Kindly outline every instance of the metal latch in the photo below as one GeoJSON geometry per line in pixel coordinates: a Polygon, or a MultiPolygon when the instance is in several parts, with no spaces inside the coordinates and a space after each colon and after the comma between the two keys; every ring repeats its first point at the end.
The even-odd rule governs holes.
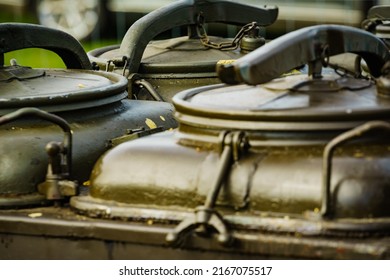
{"type": "Polygon", "coordinates": [[[233,241],[233,237],[229,230],[227,225],[222,216],[215,208],[216,201],[222,187],[226,179],[231,166],[235,162],[239,160],[241,153],[247,150],[249,146],[248,140],[244,132],[225,132],[220,133],[221,153],[217,169],[216,175],[207,196],[204,204],[195,208],[193,215],[185,219],[171,232],[167,235],[166,240],[169,243],[174,245],[185,238],[185,235],[190,233],[195,230],[204,234],[209,234],[214,229],[218,234],[218,241],[223,245],[230,245],[233,241]]]}
{"type": "Polygon", "coordinates": [[[46,146],[46,150],[49,157],[49,160],[46,177],[45,181],[38,185],[38,189],[39,193],[45,195],[46,199],[51,200],[61,200],[67,197],[74,196],[78,194],[77,182],[75,181],[68,180],[69,176],[69,167],[67,162],[68,148],[63,143],[59,142],[49,142],[46,146]]]}
{"type": "Polygon", "coordinates": [[[48,121],[57,125],[64,131],[64,140],[62,143],[54,142],[47,143],[46,150],[49,156],[49,161],[46,178],[44,182],[38,185],[38,191],[45,196],[47,200],[61,200],[68,196],[73,196],[78,193],[77,182],[68,180],[71,176],[72,150],[72,131],[68,123],[63,119],[55,115],[36,108],[23,108],[16,111],[0,117],[0,125],[11,122],[17,119],[27,116],[32,115],[48,121]]]}

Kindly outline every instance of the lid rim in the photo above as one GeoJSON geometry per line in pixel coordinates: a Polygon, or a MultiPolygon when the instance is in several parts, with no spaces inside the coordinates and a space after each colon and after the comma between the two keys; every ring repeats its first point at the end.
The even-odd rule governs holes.
{"type": "MultiPolygon", "coordinates": [[[[53,91],[43,95],[38,91],[30,96],[15,96],[4,98],[0,98],[0,115],[24,107],[37,107],[48,110],[51,112],[58,112],[65,111],[88,108],[112,103],[126,98],[128,94],[126,91],[128,83],[126,78],[118,74],[106,72],[98,72],[90,70],[77,70],[77,73],[87,74],[100,77],[108,80],[111,84],[89,88],[85,88],[73,89],[68,91],[64,90],[60,90],[56,93],[54,87],[53,91]]],[[[59,71],[67,73],[74,73],[74,70],[62,69],[42,69],[51,73],[54,71],[59,71]]]]}
{"type": "Polygon", "coordinates": [[[176,117],[178,121],[187,125],[199,127],[221,129],[226,129],[275,130],[321,130],[348,129],[367,121],[376,120],[390,120],[390,108],[371,108],[355,109],[341,108],[337,110],[325,111],[316,110],[304,111],[299,109],[267,111],[266,110],[258,111],[237,109],[237,110],[221,108],[188,102],[187,100],[200,93],[211,90],[222,88],[226,86],[225,84],[216,84],[218,85],[207,86],[186,90],[181,92],[174,96],[173,103],[176,110],[176,117]]]}

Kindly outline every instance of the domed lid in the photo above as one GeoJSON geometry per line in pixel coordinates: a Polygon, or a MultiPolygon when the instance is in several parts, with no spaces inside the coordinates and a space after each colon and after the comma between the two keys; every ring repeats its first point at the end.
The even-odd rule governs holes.
{"type": "Polygon", "coordinates": [[[10,24],[0,24],[0,32],[2,40],[0,51],[0,111],[1,115],[23,107],[38,107],[53,112],[86,108],[111,103],[126,98],[127,78],[111,73],[102,73],[89,70],[92,68],[87,56],[78,41],[69,35],[61,31],[30,24],[10,24]],[[24,48],[43,48],[53,51],[59,55],[69,69],[35,69],[18,65],[14,60],[11,66],[4,66],[3,53],[24,48]],[[46,38],[56,38],[51,41],[46,38]]]}
{"type": "MultiPolygon", "coordinates": [[[[261,8],[228,1],[209,1],[187,0],[185,1],[178,1],[151,12],[134,23],[126,33],[119,48],[107,48],[88,52],[92,60],[99,63],[99,58],[106,61],[112,61],[117,67],[123,67],[126,63],[131,73],[182,73],[186,71],[190,73],[199,72],[210,72],[215,73],[215,66],[218,61],[236,59],[242,55],[239,50],[234,51],[238,46],[241,40],[245,35],[255,37],[259,40],[257,47],[264,40],[254,34],[258,27],[272,24],[276,19],[278,12],[277,6],[265,6],[261,8]],[[202,24],[210,22],[220,22],[240,25],[244,25],[233,41],[222,38],[208,37],[202,24]],[[188,26],[190,36],[166,40],[152,41],[158,34],[179,26],[188,26]]],[[[249,43],[245,46],[257,45],[249,43]]]]}
{"type": "Polygon", "coordinates": [[[385,62],[390,59],[388,51],[383,42],[370,33],[351,27],[331,25],[324,25],[301,29],[281,37],[267,44],[261,48],[239,59],[230,65],[220,65],[218,70],[221,80],[231,84],[244,82],[250,85],[218,85],[188,90],[176,95],[173,100],[177,112],[176,116],[181,124],[197,127],[220,129],[273,130],[328,130],[352,128],[360,123],[373,119],[390,119],[390,99],[386,96],[378,95],[373,80],[365,78],[356,78],[347,75],[329,74],[322,74],[322,64],[327,64],[330,56],[349,52],[358,54],[366,61],[372,76],[378,77],[385,62]],[[306,63],[309,65],[309,75],[300,74],[281,77],[282,74],[306,63]]]}
{"type": "Polygon", "coordinates": [[[0,115],[10,112],[23,107],[38,107],[47,111],[55,112],[79,109],[93,107],[111,103],[126,98],[127,79],[119,75],[113,73],[99,72],[94,72],[90,70],[49,69],[33,69],[26,67],[16,65],[0,68],[0,115]]]}

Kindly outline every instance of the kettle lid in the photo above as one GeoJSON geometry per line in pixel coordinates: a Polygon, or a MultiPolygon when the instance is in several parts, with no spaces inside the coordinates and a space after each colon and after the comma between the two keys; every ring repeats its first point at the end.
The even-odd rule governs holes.
{"type": "Polygon", "coordinates": [[[37,107],[50,112],[55,112],[87,108],[111,103],[126,98],[127,79],[119,75],[113,73],[97,72],[90,70],[66,69],[34,69],[27,67],[16,65],[0,67],[0,115],[2,115],[23,107],[37,107]]]}
{"type": "Polygon", "coordinates": [[[218,129],[281,130],[320,130],[347,129],[374,118],[390,118],[390,98],[378,94],[373,79],[351,77],[347,75],[340,75],[328,69],[322,70],[322,64],[329,61],[329,56],[348,52],[358,54],[366,60],[372,76],[379,77],[383,66],[390,58],[387,48],[382,41],[370,33],[356,28],[332,25],[324,25],[305,28],[280,37],[229,65],[219,65],[217,71],[222,81],[235,85],[218,85],[188,90],[176,95],[173,100],[177,111],[176,115],[180,122],[199,127],[212,127],[218,129]],[[303,64],[309,64],[309,76],[303,73],[281,76],[285,73],[303,64]]]}
{"type": "Polygon", "coordinates": [[[62,31],[32,24],[10,23],[2,23],[0,27],[0,76],[0,115],[5,114],[22,107],[37,107],[52,112],[79,109],[111,103],[126,98],[127,79],[116,74],[93,72],[92,67],[87,55],[78,41],[68,34],[62,31]],[[9,67],[4,65],[4,53],[27,48],[42,48],[55,52],[61,58],[68,69],[35,69],[18,65],[14,59],[9,67]],[[55,38],[50,40],[47,38],[55,38]]]}

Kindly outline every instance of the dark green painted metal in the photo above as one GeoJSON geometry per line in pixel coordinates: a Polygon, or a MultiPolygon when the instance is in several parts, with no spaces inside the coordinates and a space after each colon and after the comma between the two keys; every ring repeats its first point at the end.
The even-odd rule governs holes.
{"type": "MultiPolygon", "coordinates": [[[[85,174],[98,157],[87,184],[89,192],[71,198],[69,206],[0,210],[0,257],[8,259],[38,258],[45,259],[73,259],[86,258],[109,259],[153,259],[233,258],[389,259],[390,208],[388,199],[390,191],[390,147],[387,141],[388,134],[374,130],[335,150],[332,159],[332,174],[327,192],[332,203],[332,214],[324,218],[320,215],[323,198],[323,150],[328,142],[357,125],[372,120],[388,121],[389,102],[384,96],[376,95],[374,84],[369,81],[357,79],[338,80],[332,75],[315,78],[313,83],[307,76],[297,75],[260,86],[241,85],[232,87],[217,85],[189,90],[175,97],[176,115],[180,123],[178,130],[162,132],[119,144],[102,155],[104,140],[127,125],[134,134],[144,132],[137,127],[146,125],[159,128],[168,122],[174,123],[169,111],[170,105],[163,102],[149,102],[124,99],[100,106],[94,106],[81,110],[58,111],[59,115],[68,121],[74,131],[74,170],[79,172],[80,180],[85,180],[85,174]],[[178,248],[171,247],[165,240],[170,233],[181,232],[182,221],[191,221],[190,226],[199,230],[187,231],[178,248]],[[210,227],[220,230],[206,216],[210,214],[218,214],[218,221],[226,225],[221,232],[235,241],[222,247],[214,238],[219,236],[210,227]],[[299,97],[298,104],[291,101],[281,107],[272,103],[286,97],[299,97]],[[277,91],[276,98],[262,100],[266,86],[271,94],[277,91]],[[253,100],[262,102],[269,107],[253,109],[253,100]],[[245,135],[245,141],[233,141],[237,135],[245,135]],[[275,84],[282,85],[283,89],[273,88],[275,84]],[[256,98],[244,100],[254,93],[256,98]],[[353,111],[344,110],[348,104],[353,111]]],[[[23,119],[13,125],[8,124],[1,135],[2,163],[6,163],[25,154],[30,161],[20,160],[9,171],[18,170],[23,163],[27,165],[18,176],[21,182],[13,182],[4,189],[1,198],[20,196],[20,203],[25,202],[36,189],[28,174],[45,175],[42,152],[34,155],[40,145],[56,137],[53,128],[35,120],[23,119]],[[22,154],[15,146],[15,140],[24,139],[30,145],[22,154]]]]}
{"type": "MultiPolygon", "coordinates": [[[[387,128],[390,110],[389,99],[377,94],[375,84],[364,78],[344,77],[328,73],[313,78],[300,74],[279,78],[266,84],[254,86],[244,85],[231,86],[213,85],[184,91],[173,98],[179,125],[178,130],[156,134],[119,145],[100,158],[91,176],[90,192],[88,196],[71,198],[71,205],[80,214],[106,220],[122,219],[131,222],[145,222],[155,229],[161,224],[176,227],[168,229],[167,241],[184,246],[194,243],[194,238],[204,239],[195,248],[208,247],[212,252],[213,237],[220,238],[231,235],[237,242],[222,250],[240,250],[240,246],[247,242],[240,234],[252,239],[257,252],[262,251],[258,237],[267,233],[273,257],[281,256],[273,250],[278,248],[276,239],[285,235],[297,237],[297,256],[286,246],[279,249],[282,256],[299,257],[304,247],[316,250],[321,243],[321,238],[341,244],[355,242],[354,249],[370,240],[382,245],[381,257],[388,258],[388,246],[385,241],[390,232],[390,209],[389,205],[390,183],[388,132],[374,129],[364,134],[366,127],[377,127],[378,122],[387,128]],[[229,158],[226,151],[220,156],[224,142],[220,136],[228,133],[245,133],[248,140],[247,147],[240,157],[229,158]],[[345,135],[354,135],[354,140],[334,150],[331,157],[323,152],[345,135]],[[323,160],[332,163],[323,168],[323,160]],[[365,128],[353,129],[360,124],[365,128]]],[[[388,49],[381,48],[372,54],[387,60],[388,49]]],[[[250,256],[253,251],[246,245],[243,254],[250,256]]],[[[339,254],[333,251],[328,258],[340,258],[339,254]]],[[[369,47],[365,55],[370,56],[373,51],[369,47]]],[[[372,67],[382,67],[382,61],[372,67]]],[[[369,37],[377,43],[378,38],[369,37]]],[[[309,36],[314,42],[318,38],[309,36]]],[[[346,30],[340,27],[340,33],[346,30]]]]}
{"type": "MultiPolygon", "coordinates": [[[[33,116],[25,116],[25,112],[42,112],[35,108],[54,114],[67,122],[74,133],[73,164],[70,164],[70,155],[67,169],[72,169],[72,177],[63,179],[75,180],[82,184],[87,181],[94,164],[100,155],[109,148],[113,139],[126,135],[128,131],[142,128],[146,130],[158,127],[163,130],[177,126],[172,114],[173,108],[168,104],[131,100],[127,99],[127,79],[117,74],[88,70],[91,65],[86,54],[77,40],[62,32],[34,25],[14,24],[0,24],[1,44],[1,53],[29,47],[38,47],[55,51],[64,61],[68,68],[72,67],[81,69],[33,69],[15,64],[0,68],[0,115],[5,124],[0,127],[0,151],[2,155],[0,161],[0,207],[25,207],[29,205],[46,204],[46,198],[38,194],[38,185],[44,181],[48,167],[48,156],[45,150],[46,145],[54,141],[61,142],[61,135],[58,127],[33,116]],[[7,120],[16,114],[18,118],[11,123],[7,120]]],[[[37,113],[41,117],[47,113],[37,113]]]]}
{"type": "Polygon", "coordinates": [[[205,22],[219,22],[241,24],[245,24],[249,22],[255,21],[264,26],[270,25],[276,20],[278,12],[277,8],[273,6],[266,6],[262,9],[230,1],[212,0],[207,1],[191,0],[185,0],[183,1],[177,1],[171,4],[156,10],[142,18],[131,26],[123,38],[119,51],[119,57],[125,56],[130,60],[129,69],[131,73],[136,73],[141,62],[142,55],[147,45],[154,37],[162,32],[178,26],[198,24],[198,17],[201,12],[205,22]]]}
{"type": "MultiPolygon", "coordinates": [[[[0,114],[5,114],[17,109],[25,107],[38,107],[47,111],[56,112],[71,110],[83,109],[100,106],[122,100],[127,97],[126,87],[127,83],[127,79],[114,73],[110,73],[88,70],[64,69],[38,69],[44,73],[42,76],[26,79],[13,79],[10,81],[4,81],[0,83],[1,90],[0,110],[0,114]]],[[[4,72],[9,68],[25,68],[21,66],[11,66],[0,69],[0,74],[4,72]]]]}
{"type": "Polygon", "coordinates": [[[380,76],[383,65],[390,59],[390,55],[385,44],[373,34],[353,27],[333,25],[320,25],[301,29],[287,34],[278,38],[229,65],[220,65],[217,71],[222,81],[231,84],[235,84],[243,82],[253,85],[264,83],[269,81],[301,65],[309,64],[309,74],[315,76],[321,74],[321,66],[328,57],[342,53],[350,52],[360,55],[366,62],[371,74],[375,77],[380,76]]]}
{"type": "MultiPolygon", "coordinates": [[[[203,204],[215,175],[218,158],[218,153],[212,145],[209,137],[181,133],[180,140],[193,137],[193,147],[181,145],[172,136],[164,135],[149,137],[120,145],[103,157],[96,166],[91,178],[91,196],[96,199],[111,200],[127,204],[131,207],[146,205],[164,209],[177,208],[187,211],[203,204]],[[131,156],[133,161],[126,160],[131,156]],[[169,170],[177,171],[171,174],[169,170]],[[172,175],[167,178],[167,173],[172,175]]],[[[216,205],[232,210],[239,209],[244,216],[257,211],[267,211],[300,215],[306,211],[317,211],[321,208],[322,186],[322,151],[324,147],[322,143],[301,146],[297,144],[293,145],[280,141],[277,147],[256,147],[255,141],[250,142],[252,148],[241,160],[232,166],[231,171],[225,178],[225,185],[216,205]]],[[[346,147],[339,151],[334,161],[331,189],[334,194],[332,198],[337,206],[336,216],[342,218],[352,217],[356,218],[367,217],[377,218],[390,216],[390,210],[386,199],[390,190],[388,186],[389,179],[388,172],[388,145],[373,144],[369,145],[361,144],[357,146],[346,147]]],[[[261,138],[260,132],[257,137],[261,138]]]]}
{"type": "MultiPolygon", "coordinates": [[[[220,61],[235,60],[245,54],[239,50],[223,51],[206,47],[202,44],[198,36],[194,36],[194,30],[189,27],[189,36],[164,40],[152,41],[157,35],[167,30],[180,26],[191,26],[199,24],[199,15],[203,16],[204,22],[219,22],[243,25],[249,22],[256,22],[261,26],[271,25],[276,19],[279,10],[275,6],[254,7],[228,1],[213,0],[205,1],[184,0],[175,2],[150,13],[133,24],[128,30],[122,41],[120,46],[112,46],[94,50],[88,53],[90,59],[99,65],[101,69],[105,69],[126,74],[129,79],[129,94],[140,99],[155,99],[145,87],[141,87],[135,82],[141,79],[147,80],[165,101],[171,102],[173,95],[185,89],[212,84],[220,83],[215,72],[216,64],[220,61]]],[[[225,42],[226,38],[209,37],[211,41],[218,43],[225,42]]]]}
{"type": "MultiPolygon", "coordinates": [[[[309,233],[314,230],[324,231],[328,222],[320,222],[310,223],[300,220],[288,220],[283,217],[258,217],[252,220],[248,220],[244,228],[237,228],[234,232],[234,237],[237,241],[233,247],[224,247],[217,243],[195,234],[191,236],[183,243],[179,249],[167,246],[165,236],[175,226],[156,222],[152,224],[147,220],[129,221],[111,221],[100,219],[94,219],[74,214],[70,209],[47,207],[37,209],[33,212],[29,210],[11,210],[0,214],[0,259],[7,259],[181,259],[314,259],[388,259],[390,242],[388,237],[353,236],[340,238],[330,238],[326,236],[314,236],[309,233]],[[276,234],[270,233],[267,228],[283,227],[289,231],[276,234]],[[307,234],[302,235],[291,233],[296,228],[306,228],[307,234]],[[40,217],[32,218],[27,215],[32,213],[40,213],[40,217]],[[256,221],[262,221],[262,226],[256,227],[256,221]]],[[[234,218],[234,214],[227,219],[234,218]]]]}
{"type": "Polygon", "coordinates": [[[381,130],[390,131],[390,126],[389,122],[377,121],[366,122],[365,124],[348,131],[338,136],[331,141],[325,146],[324,151],[323,158],[323,162],[322,197],[321,213],[325,218],[330,217],[334,214],[332,210],[336,207],[332,201],[331,187],[332,173],[332,158],[336,147],[340,146],[343,144],[356,138],[359,138],[368,133],[374,130],[381,130]]]}
{"type": "MultiPolygon", "coordinates": [[[[253,131],[260,130],[272,132],[289,131],[301,132],[306,131],[326,131],[350,129],[370,120],[380,119],[385,120],[390,120],[390,99],[377,96],[375,84],[365,79],[357,79],[350,77],[341,77],[335,74],[329,74],[320,79],[312,79],[303,73],[272,81],[266,84],[257,86],[241,85],[230,86],[218,85],[192,89],[177,94],[173,99],[176,110],[176,117],[180,122],[182,126],[194,127],[208,131],[223,129],[243,129],[253,131]],[[339,83],[346,85],[346,88],[338,87],[339,83]]],[[[385,76],[380,79],[389,80],[385,76]]]]}
{"type": "MultiPolygon", "coordinates": [[[[125,135],[127,130],[143,127],[148,128],[146,121],[150,119],[157,125],[166,129],[176,126],[176,122],[172,116],[173,109],[169,104],[137,101],[131,101],[127,99],[108,105],[87,109],[56,113],[61,117],[68,121],[74,133],[73,158],[73,180],[77,180],[81,184],[89,179],[89,174],[100,155],[108,149],[111,139],[125,135]]],[[[45,150],[45,146],[49,141],[61,141],[61,134],[58,128],[34,119],[24,119],[1,127],[1,134],[0,149],[1,153],[0,196],[4,201],[0,201],[0,205],[8,206],[8,197],[18,199],[19,203],[23,204],[24,196],[36,192],[38,183],[44,182],[47,166],[47,156],[45,150]]]]}
{"type": "Polygon", "coordinates": [[[35,108],[30,108],[26,107],[16,111],[0,117],[0,125],[7,124],[5,123],[10,123],[18,119],[25,117],[36,117],[50,122],[59,126],[63,130],[64,134],[63,147],[65,151],[66,155],[64,164],[69,168],[67,173],[71,176],[72,153],[72,131],[68,123],[63,119],[57,116],[35,108]]]}

